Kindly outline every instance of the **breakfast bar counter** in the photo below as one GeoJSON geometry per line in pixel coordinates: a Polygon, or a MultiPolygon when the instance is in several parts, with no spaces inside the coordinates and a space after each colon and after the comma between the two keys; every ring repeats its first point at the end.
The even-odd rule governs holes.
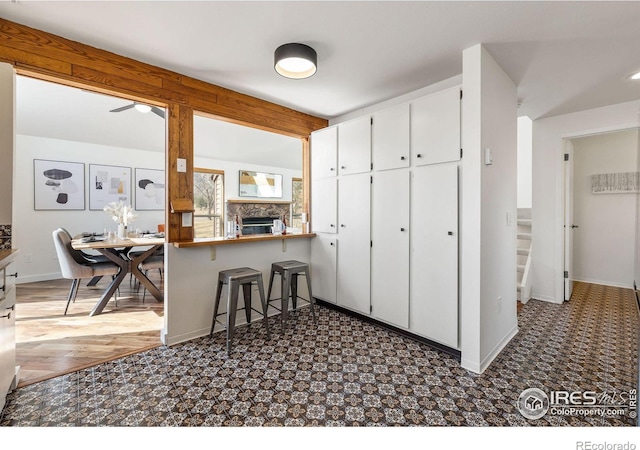
{"type": "Polygon", "coordinates": [[[264,241],[312,238],[317,235],[314,233],[293,233],[284,235],[260,234],[245,235],[237,238],[225,238],[221,237],[215,238],[196,238],[190,241],[182,241],[174,242],[173,246],[177,248],[184,248],[201,247],[227,245],[252,243],[264,241]]]}

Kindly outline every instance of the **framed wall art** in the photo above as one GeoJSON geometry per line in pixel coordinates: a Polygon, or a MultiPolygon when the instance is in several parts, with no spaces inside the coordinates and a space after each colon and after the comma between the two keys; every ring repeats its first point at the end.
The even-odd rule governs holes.
{"type": "Polygon", "coordinates": [[[165,170],[135,168],[135,210],[164,210],[165,204],[165,170]]]}
{"type": "Polygon", "coordinates": [[[84,187],[85,177],[85,163],[57,161],[34,159],[34,210],[85,210],[85,191],[84,187]]]}
{"type": "Polygon", "coordinates": [[[104,206],[111,202],[117,202],[121,201],[126,204],[131,204],[131,168],[127,167],[106,165],[89,164],[89,210],[103,210],[104,206]]]}
{"type": "Polygon", "coordinates": [[[278,174],[265,173],[252,171],[240,170],[239,177],[239,197],[261,197],[282,198],[283,194],[282,185],[283,176],[278,174]]]}

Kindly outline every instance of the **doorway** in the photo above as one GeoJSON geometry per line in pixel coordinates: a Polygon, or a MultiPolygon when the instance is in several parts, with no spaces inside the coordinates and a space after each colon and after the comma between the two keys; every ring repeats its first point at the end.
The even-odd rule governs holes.
{"type": "Polygon", "coordinates": [[[565,140],[565,180],[564,251],[565,301],[570,300],[574,281],[627,288],[633,288],[636,266],[638,199],[638,128],[632,128],[598,134],[574,137],[565,140]]]}
{"type": "MultiPolygon", "coordinates": [[[[83,280],[76,300],[65,317],[64,311],[71,280],[59,279],[60,269],[52,239],[52,231],[59,227],[66,228],[73,236],[85,232],[100,233],[107,229],[114,230],[116,225],[101,206],[96,206],[98,182],[91,179],[92,169],[123,167],[129,176],[120,177],[116,196],[134,208],[136,218],[131,225],[132,230],[156,230],[158,225],[164,223],[164,206],[158,203],[164,196],[147,197],[148,189],[138,196],[136,181],[139,174],[147,178],[160,174],[156,185],[164,186],[166,124],[162,107],[139,108],[130,100],[19,75],[16,79],[16,125],[13,206],[13,246],[21,251],[15,263],[19,276],[17,286],[16,329],[17,359],[21,369],[20,386],[160,345],[160,331],[164,324],[164,305],[146,294],[127,279],[121,284],[117,302],[111,298],[102,315],[90,317],[89,313],[109,282],[102,280],[95,287],[87,286],[88,280],[83,280]],[[35,208],[35,160],[73,163],[84,177],[74,192],[83,199],[75,209],[35,208]]],[[[158,273],[148,273],[154,284],[162,288],[162,280],[158,273]]]]}

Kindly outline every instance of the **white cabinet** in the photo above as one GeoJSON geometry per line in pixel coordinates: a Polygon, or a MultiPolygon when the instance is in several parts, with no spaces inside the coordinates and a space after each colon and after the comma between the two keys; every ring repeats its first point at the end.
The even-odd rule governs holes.
{"type": "Polygon", "coordinates": [[[373,115],[372,136],[372,148],[373,168],[376,170],[382,170],[409,167],[410,161],[410,109],[409,104],[403,104],[377,113],[373,115]]]}
{"type": "Polygon", "coordinates": [[[6,399],[6,394],[15,387],[16,361],[15,336],[15,312],[16,290],[13,279],[10,275],[10,266],[6,266],[0,270],[0,282],[3,289],[0,292],[0,412],[4,406],[6,399]]]}
{"type": "Polygon", "coordinates": [[[337,233],[337,218],[338,180],[335,178],[316,179],[312,181],[311,198],[311,220],[313,232],[328,233],[337,233]]]}
{"type": "Polygon", "coordinates": [[[356,119],[338,125],[338,152],[339,174],[344,175],[368,172],[371,170],[371,118],[368,116],[356,119]]]}
{"type": "Polygon", "coordinates": [[[408,169],[400,169],[380,172],[373,174],[371,212],[372,245],[371,252],[371,296],[372,316],[381,320],[405,329],[409,328],[409,221],[410,173],[408,169]]]}
{"type": "Polygon", "coordinates": [[[338,240],[339,244],[337,274],[337,304],[365,314],[370,314],[370,201],[371,183],[369,174],[358,174],[340,177],[338,209],[339,209],[339,217],[338,240]]]}
{"type": "Polygon", "coordinates": [[[328,302],[336,303],[337,284],[337,240],[335,235],[324,235],[320,234],[311,240],[311,259],[312,289],[314,297],[319,298],[328,302]]]}
{"type": "Polygon", "coordinates": [[[458,169],[456,165],[436,165],[417,168],[413,170],[411,205],[411,236],[410,331],[453,348],[458,348],[458,169]]]}
{"type": "Polygon", "coordinates": [[[460,88],[452,88],[426,97],[411,103],[411,141],[410,141],[413,165],[426,165],[460,160],[461,154],[461,120],[460,113],[461,109],[460,88]]]}
{"type": "Polygon", "coordinates": [[[317,178],[337,176],[337,127],[335,126],[313,132],[311,135],[310,149],[311,153],[311,172],[312,178],[317,178]]]}

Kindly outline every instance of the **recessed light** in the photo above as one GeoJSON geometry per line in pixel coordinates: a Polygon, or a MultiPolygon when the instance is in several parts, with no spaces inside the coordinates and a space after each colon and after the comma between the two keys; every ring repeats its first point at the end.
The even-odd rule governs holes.
{"type": "Polygon", "coordinates": [[[629,78],[633,80],[640,80],[640,72],[639,72],[632,74],[629,78]]]}

